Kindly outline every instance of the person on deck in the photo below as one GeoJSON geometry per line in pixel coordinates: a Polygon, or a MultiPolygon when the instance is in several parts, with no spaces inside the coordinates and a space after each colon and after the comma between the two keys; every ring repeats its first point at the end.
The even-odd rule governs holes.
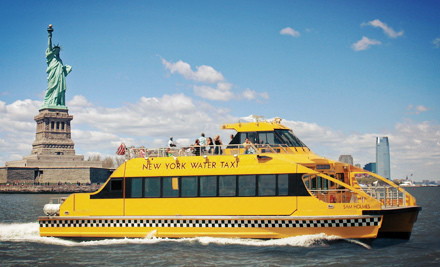
{"type": "Polygon", "coordinates": [[[214,139],[214,146],[215,144],[214,154],[222,154],[222,147],[221,147],[223,144],[221,140],[219,135],[216,135],[214,139]]]}
{"type": "Polygon", "coordinates": [[[173,137],[171,136],[168,142],[168,147],[176,147],[176,145],[173,140],[173,137]]]}
{"type": "Polygon", "coordinates": [[[197,139],[199,140],[199,144],[201,147],[201,152],[205,152],[206,148],[205,149],[206,144],[207,140],[206,142],[205,134],[203,133],[201,133],[201,136],[197,139]]]}
{"type": "Polygon", "coordinates": [[[207,140],[207,144],[208,154],[213,154],[214,150],[214,143],[211,137],[208,137],[207,140]]]}
{"type": "Polygon", "coordinates": [[[255,153],[254,148],[253,150],[252,143],[248,140],[250,139],[246,138],[244,143],[243,144],[243,145],[245,152],[243,153],[247,154],[251,154],[255,153]]]}
{"type": "Polygon", "coordinates": [[[198,138],[197,140],[196,138],[195,143],[192,147],[192,150],[193,154],[197,155],[195,156],[200,156],[201,150],[200,142],[198,138]]]}

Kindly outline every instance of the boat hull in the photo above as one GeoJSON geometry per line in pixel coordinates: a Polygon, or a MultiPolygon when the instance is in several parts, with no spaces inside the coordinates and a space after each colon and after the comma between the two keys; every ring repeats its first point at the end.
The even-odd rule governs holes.
{"type": "Polygon", "coordinates": [[[378,238],[387,238],[404,239],[409,240],[410,238],[413,226],[417,219],[419,211],[422,209],[420,206],[416,206],[412,207],[390,208],[379,210],[372,210],[364,211],[365,215],[383,215],[383,222],[378,234],[378,238]]]}
{"type": "Polygon", "coordinates": [[[172,238],[203,237],[201,236],[218,237],[245,238],[272,239],[324,233],[329,236],[337,236],[341,238],[375,238],[382,223],[382,217],[374,215],[361,216],[302,217],[280,216],[130,216],[116,217],[112,216],[106,217],[102,216],[96,217],[39,217],[40,236],[75,238],[144,238],[150,236],[172,238]]]}

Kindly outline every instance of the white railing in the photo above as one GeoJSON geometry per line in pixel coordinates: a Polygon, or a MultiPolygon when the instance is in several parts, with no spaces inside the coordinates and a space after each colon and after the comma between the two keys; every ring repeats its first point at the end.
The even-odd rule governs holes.
{"type": "Polygon", "coordinates": [[[366,199],[355,192],[354,192],[348,189],[309,189],[310,192],[317,198],[322,201],[329,203],[364,203],[366,199]]]}
{"type": "Polygon", "coordinates": [[[399,188],[394,187],[390,186],[370,186],[367,188],[362,188],[363,191],[367,193],[367,194],[380,201],[384,207],[399,207],[406,206],[406,204],[405,193],[400,191],[399,188]]]}
{"type": "Polygon", "coordinates": [[[164,148],[153,148],[153,149],[142,147],[137,148],[133,147],[127,147],[126,150],[125,155],[127,159],[142,157],[167,157],[172,156],[176,157],[185,156],[194,156],[217,155],[236,155],[249,154],[272,153],[295,153],[291,148],[284,145],[252,144],[245,145],[241,144],[236,145],[217,145],[176,147],[164,148]]]}

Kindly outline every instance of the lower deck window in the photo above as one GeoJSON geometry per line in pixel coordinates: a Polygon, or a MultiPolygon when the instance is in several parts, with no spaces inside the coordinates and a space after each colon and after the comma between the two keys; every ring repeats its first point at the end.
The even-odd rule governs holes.
{"type": "Polygon", "coordinates": [[[250,197],[259,196],[263,197],[280,196],[310,196],[306,186],[315,186],[319,184],[325,187],[326,183],[320,179],[306,175],[296,173],[294,174],[272,174],[250,175],[231,175],[209,176],[156,177],[141,177],[125,178],[125,187],[123,186],[124,178],[112,178],[99,193],[91,196],[92,199],[101,198],[122,198],[124,188],[126,189],[125,198],[165,198],[188,197],[250,197]]]}
{"type": "Polygon", "coordinates": [[[141,198],[142,196],[142,186],[143,178],[133,178],[131,181],[131,197],[134,198],[141,198]]]}
{"type": "Polygon", "coordinates": [[[245,175],[241,176],[238,176],[238,196],[255,196],[256,194],[256,175],[245,175]]]}
{"type": "Polygon", "coordinates": [[[219,196],[235,196],[236,194],[236,176],[220,176],[219,179],[219,196]]]}
{"type": "Polygon", "coordinates": [[[285,174],[282,174],[278,175],[278,195],[283,196],[287,196],[289,193],[289,175],[285,174]]]}
{"type": "Polygon", "coordinates": [[[145,179],[145,184],[144,188],[145,192],[145,197],[160,197],[160,191],[161,193],[160,186],[160,178],[158,177],[153,177],[155,178],[151,178],[145,179]]]}
{"type": "Polygon", "coordinates": [[[163,193],[162,197],[178,197],[179,195],[179,189],[174,187],[173,186],[173,178],[171,177],[164,177],[162,181],[163,183],[162,193],[163,193]]]}
{"type": "Polygon", "coordinates": [[[112,199],[123,198],[123,188],[124,190],[123,183],[123,179],[121,178],[112,178],[104,187],[99,193],[90,195],[91,200],[92,199],[112,199]]]}
{"type": "Polygon", "coordinates": [[[276,194],[276,175],[272,175],[268,174],[270,175],[259,175],[258,178],[258,184],[259,186],[258,191],[258,195],[261,196],[272,196],[276,194]]]}
{"type": "Polygon", "coordinates": [[[201,176],[200,178],[199,176],[200,188],[200,196],[202,197],[217,196],[217,176],[201,176]]]}
{"type": "Polygon", "coordinates": [[[198,194],[198,181],[197,177],[182,177],[181,180],[181,196],[184,197],[196,197],[198,194]]]}

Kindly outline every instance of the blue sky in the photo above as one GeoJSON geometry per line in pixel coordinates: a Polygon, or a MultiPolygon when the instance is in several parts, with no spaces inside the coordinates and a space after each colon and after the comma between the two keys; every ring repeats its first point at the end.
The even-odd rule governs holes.
{"type": "Polygon", "coordinates": [[[440,179],[440,132],[438,103],[440,99],[440,1],[119,1],[1,1],[0,6],[0,69],[0,164],[29,155],[35,135],[35,117],[42,102],[47,84],[44,52],[47,46],[47,25],[54,24],[53,42],[62,45],[61,59],[73,68],[67,79],[66,99],[70,114],[74,115],[72,135],[77,153],[111,155],[120,142],[150,147],[163,145],[171,134],[182,144],[191,143],[203,131],[212,136],[222,132],[218,129],[222,123],[234,122],[254,114],[268,118],[279,117],[316,153],[336,160],[340,154],[352,154],[356,163],[364,164],[375,161],[375,136],[389,136],[392,159],[391,173],[393,178],[402,178],[412,173],[415,180],[440,179]]]}

